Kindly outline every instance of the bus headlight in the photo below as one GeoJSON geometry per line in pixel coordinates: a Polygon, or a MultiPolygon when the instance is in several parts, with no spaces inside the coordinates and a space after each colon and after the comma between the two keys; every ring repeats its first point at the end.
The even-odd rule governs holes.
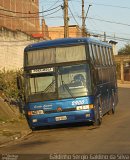
{"type": "Polygon", "coordinates": [[[82,106],[78,106],[77,105],[76,110],[82,110],[82,106]]]}
{"type": "Polygon", "coordinates": [[[33,115],[37,115],[44,114],[44,111],[42,110],[36,110],[34,111],[28,111],[28,115],[30,116],[33,115]]]}
{"type": "Polygon", "coordinates": [[[86,105],[82,106],[83,110],[88,110],[89,109],[89,105],[86,105]]]}
{"type": "Polygon", "coordinates": [[[77,106],[76,109],[77,110],[88,110],[93,108],[93,104],[88,104],[90,105],[77,106]]]}
{"type": "Polygon", "coordinates": [[[44,111],[42,110],[37,110],[37,114],[44,114],[44,111]]]}

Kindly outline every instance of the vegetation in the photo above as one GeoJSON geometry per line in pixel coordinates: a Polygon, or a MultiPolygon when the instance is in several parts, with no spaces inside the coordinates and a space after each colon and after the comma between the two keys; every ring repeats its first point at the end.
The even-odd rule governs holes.
{"type": "Polygon", "coordinates": [[[7,71],[3,70],[1,71],[0,72],[0,93],[2,97],[8,101],[12,100],[17,101],[19,97],[19,90],[17,88],[17,75],[18,75],[22,72],[20,71],[7,71]]]}
{"type": "Polygon", "coordinates": [[[124,47],[119,50],[118,54],[121,55],[130,55],[130,44],[126,44],[124,47]]]}

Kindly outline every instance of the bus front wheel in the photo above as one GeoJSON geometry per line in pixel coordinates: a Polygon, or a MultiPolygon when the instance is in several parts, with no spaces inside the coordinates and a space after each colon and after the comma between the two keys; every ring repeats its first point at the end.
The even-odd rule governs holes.
{"type": "Polygon", "coordinates": [[[108,112],[111,116],[111,114],[115,114],[115,99],[114,95],[112,95],[111,100],[111,110],[108,112]]]}
{"type": "Polygon", "coordinates": [[[102,122],[102,108],[99,106],[97,109],[96,113],[95,111],[95,117],[94,126],[100,126],[102,122]]]}

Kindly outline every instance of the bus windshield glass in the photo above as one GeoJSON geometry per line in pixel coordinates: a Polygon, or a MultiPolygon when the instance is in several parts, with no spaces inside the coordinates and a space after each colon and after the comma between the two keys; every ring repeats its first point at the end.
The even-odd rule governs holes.
{"type": "Polygon", "coordinates": [[[84,96],[92,94],[91,93],[91,85],[90,76],[90,72],[88,64],[79,64],[81,65],[64,66],[58,68],[58,90],[59,98],[68,98],[84,96]]]}
{"type": "Polygon", "coordinates": [[[61,98],[59,99],[69,98],[73,98],[89,95],[91,94],[91,87],[90,72],[89,65],[87,64],[79,64],[77,65],[61,66],[57,67],[40,69],[36,70],[36,69],[31,71],[32,73],[29,77],[28,81],[29,83],[28,85],[30,89],[30,95],[31,97],[37,95],[37,97],[43,97],[45,101],[46,100],[56,99],[61,98]]]}
{"type": "Polygon", "coordinates": [[[30,80],[30,84],[31,94],[40,93],[42,92],[43,93],[55,92],[55,76],[52,74],[41,74],[38,76],[31,76],[30,80]]]}

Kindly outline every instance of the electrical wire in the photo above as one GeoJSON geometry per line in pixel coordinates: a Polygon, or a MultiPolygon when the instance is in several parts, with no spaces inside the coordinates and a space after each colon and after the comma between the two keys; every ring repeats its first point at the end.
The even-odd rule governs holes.
{"type": "MultiPolygon", "coordinates": [[[[130,9],[130,7],[123,6],[113,5],[109,4],[111,5],[107,4],[99,3],[90,3],[93,5],[98,5],[107,7],[111,7],[125,9],[130,9]]],[[[81,3],[81,0],[70,0],[73,1],[81,3]]],[[[89,2],[85,2],[85,3],[90,4],[89,2]]]]}
{"type": "Polygon", "coordinates": [[[68,7],[71,14],[74,20],[77,24],[79,26],[80,26],[72,12],[70,8],[71,7],[68,7]]]}
{"type": "MultiPolygon", "coordinates": [[[[23,12],[17,12],[13,11],[0,8],[0,11],[3,11],[11,13],[25,14],[38,14],[48,12],[56,9],[60,6],[62,5],[59,5],[55,7],[54,8],[48,9],[44,11],[40,12],[36,12],[32,13],[31,12],[27,13],[23,12]]],[[[0,12],[0,14],[1,14],[1,13],[0,12]]]]}
{"type": "MultiPolygon", "coordinates": [[[[0,17],[5,17],[16,18],[22,18],[22,19],[26,18],[24,19],[29,18],[35,18],[33,19],[43,17],[38,15],[37,17],[33,17],[27,16],[28,17],[22,16],[15,16],[2,14],[0,12],[0,17]],[[3,16],[1,16],[1,15],[2,15],[3,16]]],[[[58,12],[60,9],[61,11],[61,8],[49,14],[44,15],[44,18],[46,16],[48,16],[58,12]]]]}
{"type": "Polygon", "coordinates": [[[91,17],[87,17],[88,19],[92,19],[105,22],[117,24],[119,25],[130,26],[130,24],[126,24],[124,23],[111,21],[102,19],[95,18],[91,17]]]}
{"type": "Polygon", "coordinates": [[[97,3],[92,3],[92,6],[94,4],[95,5],[99,5],[109,7],[119,8],[124,9],[130,9],[129,7],[121,6],[110,5],[97,3]]]}
{"type": "Polygon", "coordinates": [[[57,0],[56,2],[49,7],[48,7],[47,11],[48,10],[59,2],[61,0],[57,0]]]}

